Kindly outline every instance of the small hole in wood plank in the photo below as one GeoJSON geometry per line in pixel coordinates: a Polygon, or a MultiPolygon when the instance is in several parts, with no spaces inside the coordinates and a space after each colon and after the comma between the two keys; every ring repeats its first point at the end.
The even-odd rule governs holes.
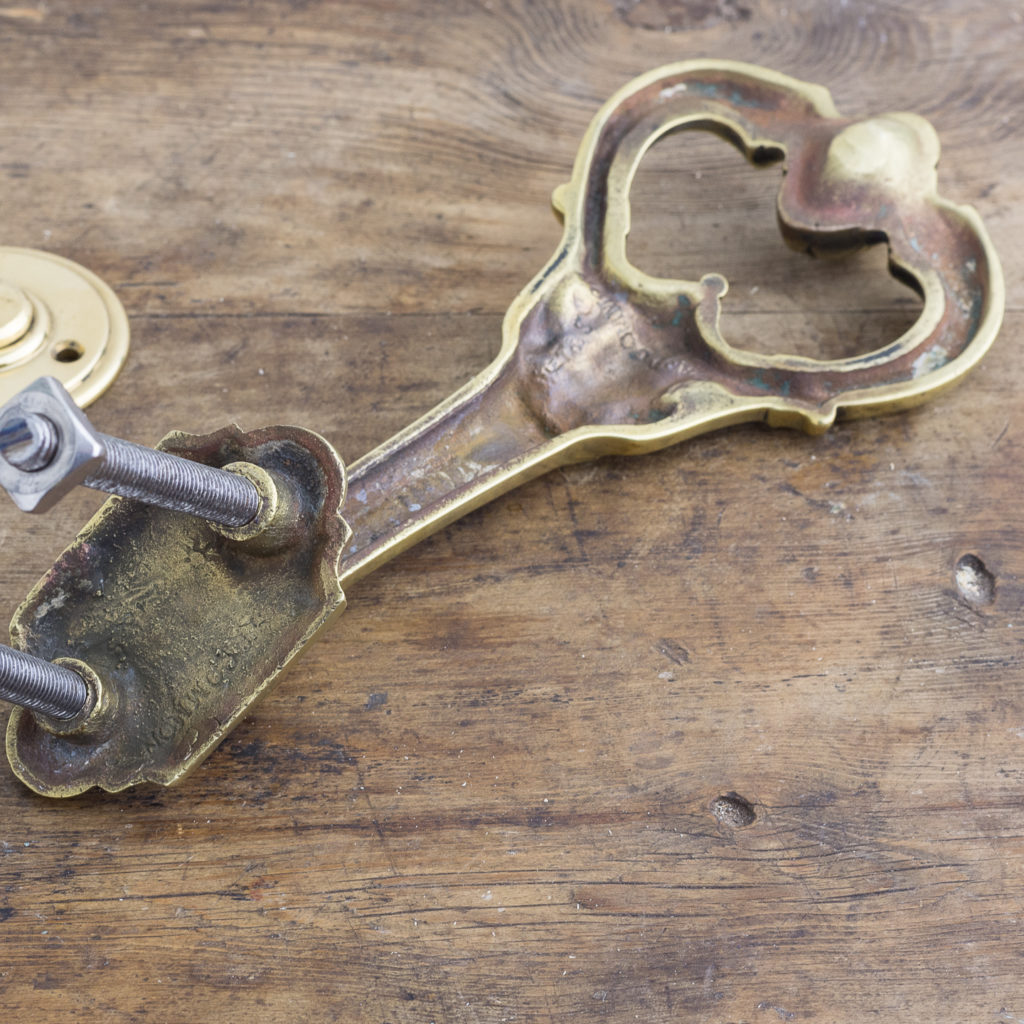
{"type": "Polygon", "coordinates": [[[753,805],[748,801],[734,792],[730,792],[713,800],[710,806],[711,812],[720,823],[736,828],[749,826],[755,822],[756,814],[753,805]]]}
{"type": "Polygon", "coordinates": [[[819,359],[841,359],[866,354],[896,340],[917,321],[924,304],[916,291],[890,274],[887,246],[880,242],[839,258],[813,258],[789,248],[781,237],[776,221],[776,199],[783,173],[777,150],[761,150],[752,165],[732,143],[708,130],[690,128],[662,137],[643,158],[630,191],[631,232],[627,241],[628,259],[644,272],[662,278],[697,280],[709,271],[724,275],[730,287],[722,302],[722,334],[733,347],[764,354],[792,354],[819,359]]]}
{"type": "Polygon", "coordinates": [[[991,604],[995,596],[995,577],[986,567],[980,558],[973,554],[966,554],[958,560],[955,569],[955,579],[957,588],[961,596],[970,603],[976,605],[991,604]]]}

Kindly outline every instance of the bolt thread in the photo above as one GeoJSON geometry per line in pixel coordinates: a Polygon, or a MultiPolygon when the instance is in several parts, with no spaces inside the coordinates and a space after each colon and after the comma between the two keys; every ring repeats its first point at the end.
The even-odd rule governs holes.
{"type": "Polygon", "coordinates": [[[56,427],[49,419],[39,414],[31,413],[4,420],[0,426],[0,455],[15,468],[30,472],[45,468],[53,459],[57,450],[59,439],[56,427]]]}
{"type": "Polygon", "coordinates": [[[106,451],[99,472],[86,477],[85,484],[90,487],[171,510],[184,512],[229,527],[239,527],[251,522],[259,512],[261,500],[255,485],[244,476],[105,435],[100,435],[106,451]]]}
{"type": "Polygon", "coordinates": [[[0,699],[60,719],[72,719],[83,710],[88,700],[88,688],[82,678],[71,670],[0,644],[0,699]]]}

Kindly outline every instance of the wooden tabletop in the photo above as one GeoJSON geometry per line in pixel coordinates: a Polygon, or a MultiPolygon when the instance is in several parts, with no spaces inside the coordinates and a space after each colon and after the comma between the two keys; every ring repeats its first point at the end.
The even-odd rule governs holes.
{"type": "MultiPolygon", "coordinates": [[[[942,138],[941,192],[980,211],[1005,265],[1009,302],[1002,334],[979,369],[955,390],[906,415],[841,424],[822,437],[742,426],[653,455],[559,470],[464,518],[351,589],[348,609],[271,696],[185,784],[47,801],[0,771],[0,1007],[8,1021],[196,1022],[811,1021],[1024,1021],[1020,931],[1024,909],[1024,546],[1020,542],[1024,447],[1021,279],[1024,268],[1024,16],[1009,3],[735,0],[502,0],[492,3],[123,3],[26,0],[0,9],[0,76],[4,97],[2,244],[44,248],[83,263],[111,284],[131,315],[132,350],[124,372],[90,412],[99,429],[151,444],[168,431],[295,422],[323,432],[351,462],[444,398],[495,356],[503,311],[558,244],[549,203],[596,108],[630,77],[669,61],[709,56],[749,60],[828,87],[844,114],[910,110],[929,118],[942,138]]],[[[660,144],[639,171],[629,255],[649,273],[690,278],[718,270],[732,281],[722,328],[738,345],[833,355],[872,350],[914,321],[917,298],[887,277],[881,247],[838,266],[784,251],[772,219],[779,168],[753,170],[722,140],[682,135],[660,144]]],[[[82,491],[37,519],[0,504],[0,592],[11,612],[101,501],[82,491]]]]}

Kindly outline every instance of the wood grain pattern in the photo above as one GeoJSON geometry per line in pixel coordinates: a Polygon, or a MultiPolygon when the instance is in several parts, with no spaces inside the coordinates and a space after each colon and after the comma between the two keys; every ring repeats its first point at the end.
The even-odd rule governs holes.
{"type": "MultiPolygon", "coordinates": [[[[943,142],[942,191],[980,209],[1004,261],[1010,303],[1002,335],[980,369],[953,393],[906,416],[841,425],[820,439],[750,427],[705,437],[673,451],[559,471],[470,516],[367,579],[349,594],[349,609],[278,690],[184,786],[48,803],[0,772],[0,1006],[11,1021],[419,1021],[1024,1021],[1019,927],[1024,914],[1024,547],[1019,543],[1024,430],[1020,409],[1024,205],[1023,16],[1013,5],[805,0],[500,0],[487,4],[282,2],[29,3],[1,8],[3,243],[47,248],[84,263],[114,285],[132,316],[134,349],[121,379],[92,409],[98,428],[150,443],[169,430],[293,421],[320,430],[353,460],[451,392],[496,353],[503,309],[549,255],[559,235],[547,206],[596,107],[629,77],[669,60],[710,55],[750,60],[828,86],[844,113],[912,109],[933,121],[943,142]],[[955,564],[969,552],[995,577],[992,601],[973,604],[956,585],[955,564]]],[[[725,327],[752,346],[784,342],[839,354],[901,329],[917,308],[870,256],[826,284],[822,268],[782,254],[771,223],[771,184],[718,145],[672,141],[643,166],[631,252],[672,274],[721,269],[737,281],[727,300],[725,327]]],[[[0,589],[11,610],[99,501],[83,492],[37,521],[0,506],[0,589]]]]}

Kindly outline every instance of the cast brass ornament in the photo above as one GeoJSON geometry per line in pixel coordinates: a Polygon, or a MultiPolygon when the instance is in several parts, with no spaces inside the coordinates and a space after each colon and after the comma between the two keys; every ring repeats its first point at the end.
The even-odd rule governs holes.
{"type": "MultiPolygon", "coordinates": [[[[941,199],[936,192],[937,135],[926,121],[906,112],[853,121],[839,116],[826,89],[737,62],[700,60],[662,67],[629,83],[603,106],[584,136],[570,180],[553,195],[565,229],[556,253],[509,307],[498,359],[448,400],[347,469],[323,438],[295,427],[271,427],[245,434],[233,426],[208,436],[168,435],[162,450],[251,479],[260,513],[248,524],[231,526],[145,501],[147,484],[107,502],[14,614],[12,645],[46,663],[68,667],[86,682],[61,715],[18,708],[10,719],[6,748],[15,773],[37,793],[66,797],[96,786],[113,792],[140,782],[175,783],[195,767],[274,684],[299,651],[345,603],[344,590],[399,552],[487,501],[554,467],[614,454],[641,454],[716,428],[755,420],[820,433],[840,418],[886,413],[918,403],[956,382],[979,361],[997,334],[1004,307],[1003,275],[976,211],[941,199]],[[785,162],[777,219],[785,242],[814,254],[838,256],[884,241],[891,271],[923,297],[923,312],[910,330],[866,355],[834,360],[752,353],[732,347],[719,326],[728,283],[718,274],[690,282],[651,278],[626,258],[630,185],[644,152],[663,135],[683,129],[707,129],[726,137],[754,163],[785,162]]],[[[5,409],[0,411],[0,433],[9,430],[11,458],[30,466],[44,456],[30,419],[5,409]]]]}

